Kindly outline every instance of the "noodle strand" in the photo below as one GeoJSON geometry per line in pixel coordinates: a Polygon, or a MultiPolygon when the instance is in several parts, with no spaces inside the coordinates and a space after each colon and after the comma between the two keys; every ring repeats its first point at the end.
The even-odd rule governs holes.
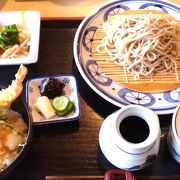
{"type": "Polygon", "coordinates": [[[102,54],[108,54],[109,56],[108,60],[115,62],[124,68],[127,72],[131,72],[135,80],[139,79],[141,75],[144,76],[152,77],[154,73],[169,74],[173,72],[177,72],[177,64],[180,59],[180,33],[178,29],[180,27],[180,23],[174,20],[170,20],[164,16],[154,16],[151,12],[147,15],[120,16],[119,16],[111,21],[104,23],[103,28],[106,34],[99,45],[97,46],[96,51],[102,54]]]}

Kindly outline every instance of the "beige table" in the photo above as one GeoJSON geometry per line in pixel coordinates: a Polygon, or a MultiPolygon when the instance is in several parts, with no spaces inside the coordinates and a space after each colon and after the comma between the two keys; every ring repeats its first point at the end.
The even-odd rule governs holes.
{"type": "MultiPolygon", "coordinates": [[[[0,0],[0,10],[3,11],[22,10],[39,10],[41,13],[41,18],[44,19],[61,19],[65,20],[70,19],[81,19],[88,14],[91,10],[100,5],[106,2],[108,2],[108,0],[0,0]]],[[[180,0],[171,0],[169,1],[180,5],[180,0]]]]}

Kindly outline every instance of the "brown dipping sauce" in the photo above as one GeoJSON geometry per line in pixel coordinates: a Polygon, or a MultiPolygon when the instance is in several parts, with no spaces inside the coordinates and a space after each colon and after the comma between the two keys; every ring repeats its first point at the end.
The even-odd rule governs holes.
{"type": "Polygon", "coordinates": [[[143,119],[137,116],[129,116],[122,120],[122,121],[119,128],[121,134],[123,138],[129,142],[134,143],[140,143],[146,140],[149,135],[150,132],[149,127],[146,121],[143,119]]]}

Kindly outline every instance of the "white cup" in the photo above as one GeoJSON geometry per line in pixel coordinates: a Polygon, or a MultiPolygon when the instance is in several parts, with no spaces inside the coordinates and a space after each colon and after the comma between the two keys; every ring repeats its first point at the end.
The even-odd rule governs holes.
{"type": "Polygon", "coordinates": [[[100,131],[99,136],[100,147],[106,158],[114,165],[122,169],[132,171],[141,169],[151,164],[156,158],[158,154],[159,150],[161,130],[160,131],[159,119],[156,113],[149,109],[145,107],[138,105],[129,105],[124,107],[118,111],[108,116],[102,124],[100,131]]]}
{"type": "Polygon", "coordinates": [[[171,126],[170,126],[167,138],[167,142],[170,152],[172,156],[176,161],[176,162],[180,163],[180,105],[178,105],[175,110],[173,114],[171,126]]]}

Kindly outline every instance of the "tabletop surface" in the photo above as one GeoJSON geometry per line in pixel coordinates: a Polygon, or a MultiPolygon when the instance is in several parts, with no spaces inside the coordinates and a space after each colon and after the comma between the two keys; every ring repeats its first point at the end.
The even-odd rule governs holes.
{"type": "MultiPolygon", "coordinates": [[[[25,10],[36,10],[40,11],[42,20],[43,19],[81,19],[84,17],[91,11],[95,8],[103,4],[108,2],[110,0],[0,0],[0,10],[3,11],[25,10]]],[[[169,0],[169,1],[178,5],[180,5],[180,0],[169,0]]],[[[168,0],[164,0],[167,1],[168,1],[168,0]]]]}
{"type": "MultiPolygon", "coordinates": [[[[52,21],[54,22],[44,21],[41,23],[39,55],[37,64],[27,65],[29,72],[26,80],[33,77],[62,74],[72,74],[76,76],[79,91],[80,109],[81,114],[79,119],[75,121],[48,125],[34,126],[33,142],[26,156],[18,166],[4,179],[15,179],[19,180],[34,179],[44,179],[50,176],[103,176],[106,170],[116,168],[108,162],[103,155],[99,147],[99,129],[104,119],[110,114],[119,108],[109,103],[96,94],[86,83],[81,76],[78,71],[73,58],[73,39],[80,21],[52,21]]],[[[136,179],[158,179],[170,179],[180,177],[179,165],[173,160],[169,153],[166,142],[166,136],[171,121],[172,115],[163,115],[159,116],[162,130],[160,151],[157,160],[151,166],[137,172],[135,172],[136,179]]],[[[10,84],[19,66],[0,66],[0,83],[10,84]]],[[[24,91],[21,98],[25,99],[25,93],[24,91]]]]}

